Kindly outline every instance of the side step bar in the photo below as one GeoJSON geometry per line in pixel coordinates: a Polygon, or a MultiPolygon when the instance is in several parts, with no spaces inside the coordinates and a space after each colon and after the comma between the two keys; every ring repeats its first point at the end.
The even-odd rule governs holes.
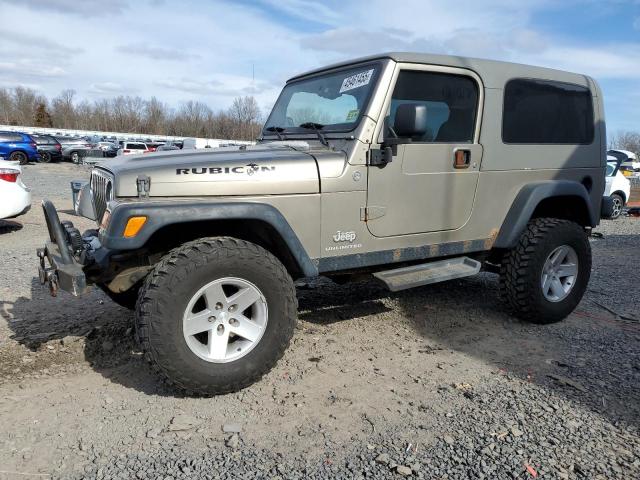
{"type": "Polygon", "coordinates": [[[482,263],[467,257],[458,257],[455,258],[421,264],[390,270],[375,273],[372,275],[382,281],[393,292],[411,288],[445,281],[475,275],[480,271],[482,263]]]}

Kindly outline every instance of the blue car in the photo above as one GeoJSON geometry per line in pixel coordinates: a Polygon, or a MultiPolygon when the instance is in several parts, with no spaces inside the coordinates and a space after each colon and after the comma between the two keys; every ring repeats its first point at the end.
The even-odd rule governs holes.
{"type": "Polygon", "coordinates": [[[25,165],[31,161],[35,161],[39,160],[39,156],[36,143],[32,137],[26,134],[16,132],[0,131],[0,157],[10,161],[18,161],[21,165],[25,165]]]}

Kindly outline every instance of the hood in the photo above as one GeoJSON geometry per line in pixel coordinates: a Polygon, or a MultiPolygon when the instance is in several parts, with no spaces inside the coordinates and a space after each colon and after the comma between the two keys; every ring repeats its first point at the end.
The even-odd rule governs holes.
{"type": "Polygon", "coordinates": [[[248,147],[242,150],[236,147],[196,150],[166,151],[138,155],[122,156],[102,163],[97,167],[111,172],[114,178],[115,195],[119,197],[137,197],[137,178],[141,175],[149,177],[151,185],[149,195],[153,197],[184,196],[220,196],[294,194],[319,193],[318,167],[313,156],[308,153],[297,150],[287,145],[264,144],[248,147]]]}

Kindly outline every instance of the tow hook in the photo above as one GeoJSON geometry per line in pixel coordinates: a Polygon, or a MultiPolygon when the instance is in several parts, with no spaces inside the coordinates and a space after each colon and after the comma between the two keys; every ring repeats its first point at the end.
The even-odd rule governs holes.
{"type": "Polygon", "coordinates": [[[37,249],[37,256],[39,257],[40,263],[38,270],[38,274],[41,285],[48,284],[51,296],[56,297],[59,286],[58,279],[56,272],[51,268],[46,268],[45,263],[45,253],[44,249],[37,249]]]}
{"type": "Polygon", "coordinates": [[[45,265],[45,254],[44,249],[40,248],[37,251],[37,255],[39,259],[38,277],[41,284],[44,285],[47,281],[47,269],[45,265]]]}
{"type": "Polygon", "coordinates": [[[57,296],[58,286],[58,278],[56,273],[51,271],[47,273],[47,283],[48,283],[51,296],[55,297],[57,296]]]}

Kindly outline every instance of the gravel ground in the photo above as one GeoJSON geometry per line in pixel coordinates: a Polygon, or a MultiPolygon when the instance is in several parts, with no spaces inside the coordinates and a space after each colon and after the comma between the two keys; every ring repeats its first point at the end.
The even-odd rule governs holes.
{"type": "MultiPolygon", "coordinates": [[[[281,362],[262,381],[238,393],[212,398],[187,398],[163,385],[148,369],[132,336],[132,314],[114,305],[98,290],[78,300],[64,294],[53,300],[36,281],[34,249],[45,239],[45,229],[38,203],[42,197],[51,198],[60,209],[69,209],[69,180],[88,176],[86,169],[67,164],[27,166],[24,181],[34,189],[34,209],[25,216],[0,226],[0,250],[4,253],[0,281],[0,478],[9,478],[249,478],[388,478],[393,476],[431,479],[508,478],[619,479],[640,478],[640,320],[638,272],[640,265],[640,219],[627,218],[603,222],[592,241],[594,265],[589,291],[575,312],[561,324],[542,326],[524,324],[510,317],[496,299],[497,279],[491,274],[392,294],[370,281],[340,286],[325,279],[299,285],[299,323],[292,345],[281,362]]],[[[91,223],[63,215],[86,229],[91,223]]]]}

